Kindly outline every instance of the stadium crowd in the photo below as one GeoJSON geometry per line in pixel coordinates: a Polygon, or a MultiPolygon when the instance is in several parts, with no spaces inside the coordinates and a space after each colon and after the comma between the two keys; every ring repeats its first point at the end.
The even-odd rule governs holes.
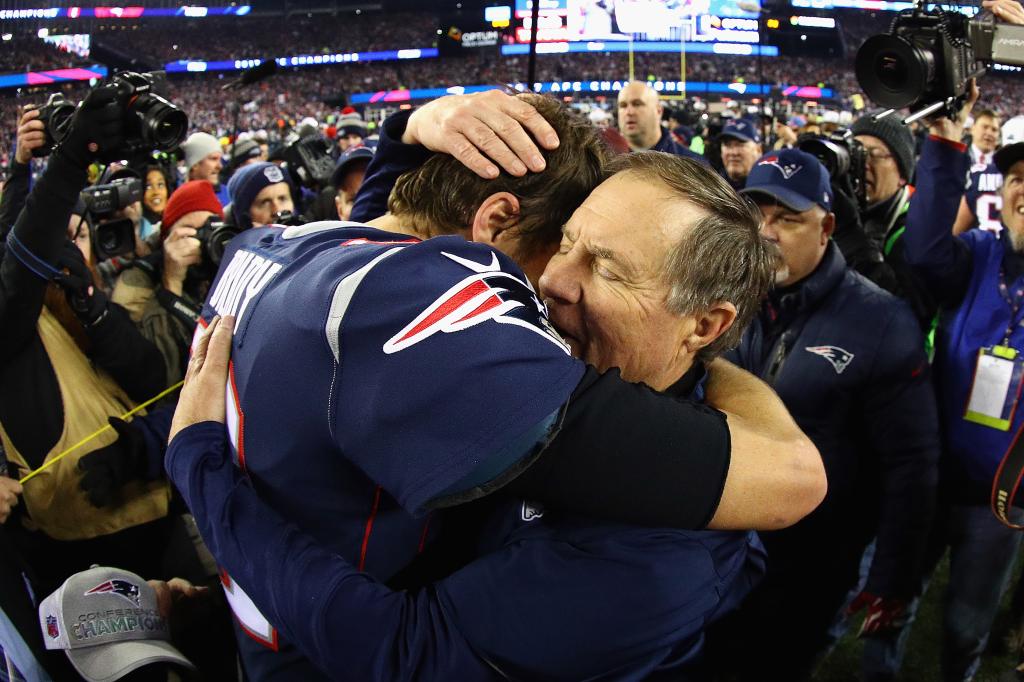
{"type": "MultiPolygon", "coordinates": [[[[945,556],[949,567],[936,642],[943,681],[976,680],[1004,598],[1017,573],[1024,511],[992,491],[1015,494],[1014,464],[1024,462],[1024,413],[1017,410],[1024,377],[1024,92],[1012,73],[971,81],[957,109],[905,127],[897,115],[874,119],[846,60],[707,56],[686,61],[690,80],[824,84],[842,94],[834,103],[771,102],[772,111],[691,93],[688,103],[661,100],[650,81],[678,78],[678,55],[635,54],[606,54],[540,56],[537,80],[622,80],[609,97],[558,97],[499,89],[359,110],[345,101],[352,92],[520,81],[527,59],[487,56],[297,68],[227,92],[216,74],[169,78],[162,102],[109,83],[61,87],[79,106],[59,132],[40,117],[41,89],[0,101],[4,181],[0,198],[0,631],[4,682],[151,680],[815,680],[848,630],[864,641],[852,678],[898,680],[923,597],[945,556]],[[819,135],[848,130],[824,146],[819,135]]],[[[324,51],[340,35],[361,49],[391,49],[436,25],[417,13],[390,15],[397,30],[380,38],[368,11],[339,27],[318,14],[276,31],[272,19],[256,17],[189,22],[175,34],[139,22],[116,34],[120,46],[162,61],[171,53],[215,59],[303,44],[324,51]]],[[[844,22],[844,41],[861,43],[885,14],[844,22]]],[[[1018,0],[990,0],[1013,19],[1024,24],[1018,0]]],[[[1010,620],[1024,628],[1024,585],[1011,606],[1010,620]]]]}

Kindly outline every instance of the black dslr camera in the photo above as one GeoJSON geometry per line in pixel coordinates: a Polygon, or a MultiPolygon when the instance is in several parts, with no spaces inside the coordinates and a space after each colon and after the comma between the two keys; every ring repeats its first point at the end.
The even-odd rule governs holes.
{"type": "Polygon", "coordinates": [[[990,12],[984,12],[972,19],[963,14],[936,8],[925,10],[925,0],[917,0],[917,7],[898,13],[889,32],[868,38],[857,52],[855,64],[856,77],[865,94],[876,103],[890,109],[910,108],[916,111],[906,122],[934,113],[955,118],[969,94],[967,81],[985,74],[984,65],[999,62],[1019,65],[1024,64],[1024,27],[998,23],[990,12]]]}
{"type": "Polygon", "coordinates": [[[135,250],[135,225],[129,217],[113,218],[115,213],[143,199],[143,181],[136,177],[122,177],[105,184],[89,187],[82,191],[81,197],[89,214],[97,221],[94,230],[94,243],[98,261],[131,253],[135,250]]]}
{"type": "Polygon", "coordinates": [[[43,122],[46,139],[43,145],[32,150],[32,155],[38,158],[47,156],[52,152],[58,141],[63,138],[73,117],[76,106],[66,100],[61,93],[52,93],[46,102],[39,110],[39,120],[43,122]]]}
{"type": "Polygon", "coordinates": [[[863,208],[866,204],[866,168],[867,154],[865,148],[848,129],[840,129],[827,136],[803,135],[797,140],[797,148],[814,156],[822,163],[829,172],[832,183],[857,200],[859,206],[863,208]]]}
{"type": "Polygon", "coordinates": [[[200,241],[202,259],[200,264],[195,267],[200,278],[212,280],[215,276],[222,260],[227,244],[241,232],[235,225],[221,220],[212,215],[197,231],[193,237],[200,241]]]}
{"type": "MultiPolygon", "coordinates": [[[[120,149],[110,151],[106,156],[107,161],[138,156],[154,151],[169,151],[179,146],[186,136],[188,127],[188,118],[182,110],[156,92],[164,81],[162,72],[141,73],[124,72],[114,76],[106,83],[97,87],[114,89],[125,116],[125,142],[120,149]]],[[[33,152],[36,156],[46,156],[65,138],[76,107],[59,94],[53,94],[40,110],[40,118],[44,123],[47,143],[33,152]]]]}

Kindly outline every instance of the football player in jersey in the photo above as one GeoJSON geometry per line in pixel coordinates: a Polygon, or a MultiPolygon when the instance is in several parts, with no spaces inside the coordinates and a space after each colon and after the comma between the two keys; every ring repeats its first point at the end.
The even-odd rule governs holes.
{"type": "MultiPolygon", "coordinates": [[[[953,234],[960,234],[969,229],[977,227],[997,234],[1002,230],[1001,217],[1002,201],[1001,192],[1003,177],[995,163],[993,155],[989,153],[985,158],[985,163],[974,163],[969,171],[968,184],[963,198],[961,202],[953,229],[953,234]]],[[[1007,146],[1024,140],[1024,117],[1017,116],[1003,123],[1001,132],[1003,145],[1007,146]]]]}
{"type": "Polygon", "coordinates": [[[987,164],[973,164],[969,172],[968,183],[953,229],[955,235],[975,227],[998,234],[1001,229],[1001,212],[1002,203],[1000,192],[1002,185],[1002,176],[994,162],[987,164]]]}
{"type": "MultiPolygon", "coordinates": [[[[471,173],[449,157],[432,157],[409,183],[407,213],[377,222],[391,231],[334,223],[247,232],[232,242],[204,313],[237,317],[227,415],[234,459],[269,505],[356,568],[384,581],[393,577],[429,543],[445,518],[427,511],[477,499],[513,481],[518,494],[593,515],[658,525],[727,528],[788,525],[814,507],[823,492],[820,458],[789,419],[766,407],[778,404],[770,392],[750,377],[710,378],[737,390],[716,402],[730,417],[723,443],[720,417],[706,409],[664,398],[570,358],[567,345],[551,327],[527,277],[504,254],[509,253],[535,274],[556,248],[560,227],[601,178],[603,157],[592,131],[546,99],[531,100],[547,121],[536,139],[557,131],[559,147],[547,150],[543,175],[526,174],[527,164],[503,174],[481,193],[471,173]],[[415,235],[460,234],[419,241],[415,235]],[[466,242],[465,235],[494,247],[466,242]],[[624,431],[623,422],[644,426],[624,431]],[[687,495],[677,485],[689,482],[687,495]]],[[[272,654],[266,659],[244,651],[247,673],[255,679],[316,679],[319,673],[285,642],[239,585],[226,578],[228,598],[245,633],[272,654]]],[[[529,127],[538,123],[510,97],[493,107],[529,127]]],[[[462,125],[459,100],[423,110],[462,125]]],[[[623,379],[645,380],[636,367],[625,365],[623,379]]],[[[479,99],[462,102],[462,112],[483,110],[479,99]]],[[[522,159],[519,137],[506,146],[522,159]]],[[[395,140],[418,127],[411,118],[395,140]]],[[[629,269],[629,249],[619,257],[629,269]]]]}

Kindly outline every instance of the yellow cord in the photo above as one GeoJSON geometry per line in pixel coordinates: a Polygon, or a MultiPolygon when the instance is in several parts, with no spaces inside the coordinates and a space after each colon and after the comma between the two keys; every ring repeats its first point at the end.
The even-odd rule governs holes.
{"type": "MultiPolygon", "coordinates": [[[[78,442],[24,477],[20,479],[19,483],[24,484],[83,445],[96,438],[107,430],[112,428],[109,423],[78,442]]],[[[184,384],[182,380],[149,400],[120,416],[120,420],[126,420],[179,388],[184,384]]]]}

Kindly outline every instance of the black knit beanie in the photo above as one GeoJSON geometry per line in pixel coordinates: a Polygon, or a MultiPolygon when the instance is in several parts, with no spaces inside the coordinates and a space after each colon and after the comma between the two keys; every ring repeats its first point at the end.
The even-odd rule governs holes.
{"type": "Polygon", "coordinates": [[[898,115],[892,114],[875,122],[870,115],[861,116],[853,125],[851,129],[854,135],[869,135],[879,138],[886,144],[896,160],[900,174],[903,179],[908,180],[912,177],[915,163],[915,146],[913,136],[908,127],[904,125],[898,115]]]}

